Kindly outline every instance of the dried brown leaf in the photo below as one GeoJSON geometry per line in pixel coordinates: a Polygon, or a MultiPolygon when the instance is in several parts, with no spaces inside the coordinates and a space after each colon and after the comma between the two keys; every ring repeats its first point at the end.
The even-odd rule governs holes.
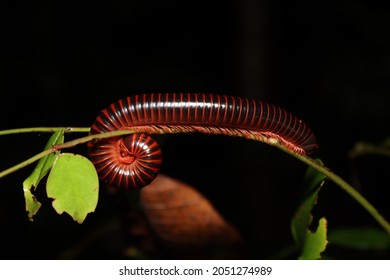
{"type": "Polygon", "coordinates": [[[174,255],[185,255],[185,257],[197,258],[202,257],[213,257],[224,258],[229,257],[238,258],[242,253],[242,242],[240,236],[233,226],[230,225],[205,197],[193,188],[186,184],[163,175],[159,175],[152,184],[142,190],[141,197],[141,206],[152,228],[168,250],[174,255]]]}

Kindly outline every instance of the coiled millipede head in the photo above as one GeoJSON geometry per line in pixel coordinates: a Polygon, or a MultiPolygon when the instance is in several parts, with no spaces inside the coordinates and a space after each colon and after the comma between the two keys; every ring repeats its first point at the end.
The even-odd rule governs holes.
{"type": "Polygon", "coordinates": [[[141,188],[149,184],[158,174],[162,160],[161,151],[157,142],[147,134],[132,134],[127,136],[102,139],[94,143],[89,145],[89,157],[95,166],[100,178],[108,184],[120,188],[141,188]]]}

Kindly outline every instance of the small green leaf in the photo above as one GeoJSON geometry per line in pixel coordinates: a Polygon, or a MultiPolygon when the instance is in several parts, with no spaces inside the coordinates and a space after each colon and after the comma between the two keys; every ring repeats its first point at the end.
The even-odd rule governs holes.
{"type": "Polygon", "coordinates": [[[318,189],[312,193],[301,203],[292,220],[291,228],[294,239],[297,244],[302,248],[306,239],[306,235],[308,234],[308,228],[312,222],[313,218],[311,214],[311,211],[315,204],[317,199],[318,195],[320,189],[318,189]]]}
{"type": "MultiPolygon", "coordinates": [[[[25,184],[31,186],[29,185],[36,187],[41,179],[46,175],[52,166],[53,163],[55,158],[55,156],[53,153],[40,159],[37,164],[35,168],[28,178],[24,181],[25,184]]],[[[62,144],[64,140],[64,130],[62,130],[54,133],[49,140],[46,145],[44,149],[45,150],[46,150],[52,147],[53,145],[62,144]]]]}
{"type": "MultiPolygon", "coordinates": [[[[317,244],[314,241],[323,233],[323,229],[325,233],[325,242],[326,240],[326,227],[320,229],[321,223],[319,226],[320,232],[313,237],[313,233],[308,229],[312,223],[313,219],[311,212],[317,201],[318,195],[321,188],[325,180],[325,176],[321,173],[310,167],[309,167],[305,177],[305,184],[307,193],[304,199],[298,208],[292,220],[291,224],[291,228],[292,234],[294,239],[298,245],[302,253],[307,252],[312,252],[310,246],[316,245],[313,250],[321,248],[322,251],[317,251],[319,257],[324,248],[321,247],[325,245],[322,241],[317,244]]],[[[305,256],[318,256],[315,254],[309,254],[309,255],[305,253],[305,256]]],[[[323,222],[325,224],[325,218],[323,222]]]]}
{"type": "MultiPolygon", "coordinates": [[[[51,154],[40,159],[37,164],[32,173],[24,180],[23,185],[25,200],[26,212],[27,210],[29,220],[33,222],[33,217],[37,212],[40,208],[41,204],[32,193],[36,188],[41,179],[48,173],[53,163],[55,158],[55,154],[51,154]]],[[[54,133],[50,138],[45,146],[44,150],[48,149],[55,145],[63,143],[64,139],[64,130],[61,130],[54,133]]]]}
{"type": "Polygon", "coordinates": [[[85,219],[88,213],[93,212],[96,208],[98,197],[98,189],[99,183],[97,174],[94,165],[85,157],[78,155],[65,153],[57,156],[47,181],[47,193],[49,198],[53,198],[53,206],[58,214],[67,213],[78,223],[82,223],[85,219]]]}
{"type": "Polygon", "coordinates": [[[298,258],[302,260],[307,260],[320,259],[321,257],[321,253],[326,249],[327,243],[327,222],[325,218],[321,218],[319,221],[319,224],[315,232],[308,232],[305,238],[305,240],[301,256],[298,258]]]}
{"type": "Polygon", "coordinates": [[[24,187],[23,190],[24,188],[25,205],[29,220],[33,222],[33,218],[41,207],[41,204],[32,193],[31,191],[31,187],[30,189],[24,187]]]}
{"type": "Polygon", "coordinates": [[[312,218],[311,211],[316,203],[319,192],[325,180],[325,176],[321,173],[310,167],[309,167],[306,174],[304,182],[307,192],[306,196],[303,200],[296,212],[292,220],[291,228],[293,236],[297,244],[301,247],[304,245],[305,240],[308,228],[312,222],[313,216],[312,218]]]}
{"type": "Polygon", "coordinates": [[[390,249],[390,237],[385,231],[370,227],[354,228],[340,228],[333,230],[329,233],[329,242],[333,245],[341,247],[359,250],[386,250],[390,249]]]}

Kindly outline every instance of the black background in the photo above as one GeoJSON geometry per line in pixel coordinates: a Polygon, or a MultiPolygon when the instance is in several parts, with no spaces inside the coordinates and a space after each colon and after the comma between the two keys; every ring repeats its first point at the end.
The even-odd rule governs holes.
{"type": "MultiPolygon", "coordinates": [[[[153,1],[31,1],[27,2],[3,1],[1,5],[0,102],[0,129],[39,126],[90,126],[101,109],[120,98],[138,93],[161,92],[200,92],[253,97],[276,104],[305,120],[316,134],[321,150],[321,157],[326,165],[355,185],[386,217],[390,217],[387,197],[389,160],[379,156],[367,156],[351,161],[347,153],[359,140],[378,144],[389,136],[390,42],[390,8],[380,1],[153,1]]],[[[163,145],[164,173],[191,184],[208,197],[227,220],[236,226],[249,246],[252,258],[276,258],[279,252],[293,243],[289,228],[291,218],[303,193],[302,182],[306,166],[277,150],[263,144],[220,136],[198,135],[173,135],[166,138],[163,145]]],[[[33,223],[27,222],[21,182],[32,170],[28,167],[0,180],[0,258],[10,259],[47,258],[122,258],[127,235],[119,230],[112,230],[73,255],[68,248],[74,248],[92,232],[105,227],[106,222],[121,214],[103,189],[97,211],[89,216],[84,224],[78,225],[67,215],[57,216],[51,207],[42,185],[38,195],[44,204],[33,223]]],[[[335,185],[327,182],[321,194],[317,211],[328,218],[330,230],[339,226],[378,226],[361,207],[335,185]]],[[[1,171],[33,155],[42,149],[49,135],[27,134],[0,137],[1,171]]],[[[383,254],[342,251],[330,247],[329,256],[335,258],[384,258],[383,254]]],[[[71,151],[86,154],[86,147],[79,147],[71,151]]]]}

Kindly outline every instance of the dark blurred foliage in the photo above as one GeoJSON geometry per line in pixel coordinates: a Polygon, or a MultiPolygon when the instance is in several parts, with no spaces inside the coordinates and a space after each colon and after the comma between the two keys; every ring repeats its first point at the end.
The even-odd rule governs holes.
{"type": "MultiPolygon", "coordinates": [[[[383,1],[189,1],[43,1],[2,1],[0,12],[2,19],[0,65],[0,129],[36,126],[89,126],[101,109],[120,98],[138,93],[161,92],[201,92],[254,97],[277,104],[305,120],[316,134],[321,148],[320,155],[326,165],[355,185],[386,217],[390,218],[389,201],[387,196],[389,159],[378,156],[366,156],[353,161],[348,158],[348,151],[359,141],[379,143],[389,137],[390,103],[390,7],[383,1]]],[[[164,173],[190,184],[211,200],[224,217],[236,227],[250,249],[252,258],[276,258],[293,242],[290,233],[290,220],[303,192],[302,183],[306,167],[295,159],[263,144],[220,136],[198,135],[174,135],[163,138],[164,173]]],[[[84,224],[78,225],[65,215],[59,216],[51,208],[42,183],[37,194],[44,205],[33,223],[26,221],[21,181],[32,171],[29,167],[0,180],[0,258],[8,259],[45,258],[126,258],[134,243],[129,235],[126,214],[128,209],[125,193],[114,194],[102,188],[97,211],[89,216],[84,224]]],[[[353,200],[331,183],[327,183],[321,194],[315,214],[328,216],[329,230],[341,225],[378,226],[371,217],[353,200]]],[[[1,136],[1,170],[28,158],[42,149],[49,135],[1,136]]],[[[390,254],[340,251],[331,247],[332,258],[388,258],[390,254]]],[[[71,150],[86,155],[85,146],[71,150]]]]}

